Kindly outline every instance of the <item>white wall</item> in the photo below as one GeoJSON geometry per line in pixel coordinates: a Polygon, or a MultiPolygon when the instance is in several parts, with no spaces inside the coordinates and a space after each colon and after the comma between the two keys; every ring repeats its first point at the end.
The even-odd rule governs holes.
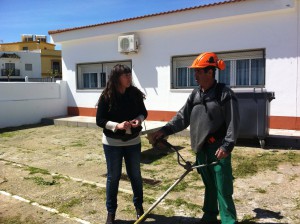
{"type": "Polygon", "coordinates": [[[253,0],[204,8],[177,13],[151,17],[132,21],[83,29],[52,35],[53,39],[62,45],[63,71],[63,79],[69,83],[68,96],[68,106],[75,107],[86,107],[93,108],[101,91],[92,91],[76,90],[76,64],[79,63],[108,61],[128,59],[132,60],[134,80],[135,84],[147,94],[146,106],[148,110],[177,111],[182,106],[191,90],[174,90],[170,89],[171,56],[195,54],[206,51],[213,51],[218,52],[262,48],[266,49],[266,91],[274,91],[276,99],[271,102],[270,116],[300,117],[300,67],[300,19],[299,0],[274,0],[271,5],[269,0],[253,0]],[[140,53],[125,55],[117,52],[117,37],[127,32],[135,32],[140,37],[140,53]]]}
{"type": "Polygon", "coordinates": [[[56,83],[52,83],[10,82],[0,83],[0,128],[40,123],[42,118],[59,116],[63,116],[67,115],[67,93],[66,95],[67,83],[64,81],[57,81],[56,83]]]}

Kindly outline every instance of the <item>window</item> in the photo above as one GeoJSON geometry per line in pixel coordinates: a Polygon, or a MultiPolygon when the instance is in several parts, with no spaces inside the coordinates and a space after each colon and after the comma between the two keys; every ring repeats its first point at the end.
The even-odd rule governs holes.
{"type": "Polygon", "coordinates": [[[131,61],[118,61],[116,62],[112,62],[94,63],[78,64],[77,67],[77,89],[103,89],[106,85],[107,80],[111,70],[116,64],[122,64],[126,65],[131,68],[131,61]]]}
{"type": "Polygon", "coordinates": [[[25,71],[32,71],[32,64],[25,64],[25,71]]]}
{"type": "Polygon", "coordinates": [[[83,73],[83,88],[97,88],[97,73],[83,73]]]}
{"type": "Polygon", "coordinates": [[[25,42],[30,42],[34,40],[34,36],[32,35],[22,35],[22,41],[25,42]]]}
{"type": "Polygon", "coordinates": [[[43,35],[39,36],[41,35],[36,35],[36,39],[35,37],[36,41],[43,42],[47,42],[47,37],[43,35]]]}
{"type": "Polygon", "coordinates": [[[15,63],[5,63],[5,69],[8,70],[14,70],[15,68],[15,63]]]}
{"type": "MultiPolygon", "coordinates": [[[[262,49],[260,50],[239,51],[233,52],[226,52],[216,53],[220,59],[223,59],[226,65],[226,69],[222,71],[217,69],[216,75],[216,79],[220,82],[232,87],[265,87],[265,63],[264,50],[262,49]]],[[[195,55],[191,56],[180,56],[172,58],[172,87],[177,89],[182,88],[193,88],[198,85],[195,81],[193,69],[187,68],[192,64],[193,60],[199,55],[195,55]]]]}
{"type": "Polygon", "coordinates": [[[15,63],[5,63],[5,68],[1,70],[1,76],[20,76],[20,71],[19,69],[15,69],[15,63]]]}
{"type": "Polygon", "coordinates": [[[24,52],[26,49],[26,51],[29,50],[27,46],[25,47],[23,47],[24,52]]]}
{"type": "Polygon", "coordinates": [[[52,70],[53,74],[58,75],[61,71],[60,62],[58,61],[52,61],[52,70]]]}
{"type": "Polygon", "coordinates": [[[218,57],[224,60],[226,64],[226,69],[222,71],[217,72],[216,78],[221,82],[223,82],[227,85],[234,87],[265,87],[265,63],[264,50],[253,50],[251,51],[246,51],[223,53],[219,53],[218,57]]]}
{"type": "Polygon", "coordinates": [[[189,88],[193,87],[193,88],[197,86],[197,82],[196,82],[194,77],[194,73],[193,69],[189,68],[188,68],[192,63],[195,58],[195,56],[184,56],[182,57],[174,57],[172,61],[173,61],[173,74],[174,72],[175,76],[173,76],[173,81],[172,86],[176,88],[189,88]]]}

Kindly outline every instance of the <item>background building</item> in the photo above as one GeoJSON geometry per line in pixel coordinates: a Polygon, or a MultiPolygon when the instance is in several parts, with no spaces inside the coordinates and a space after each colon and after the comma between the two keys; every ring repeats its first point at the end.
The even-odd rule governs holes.
{"type": "Polygon", "coordinates": [[[25,34],[21,36],[21,42],[9,43],[0,43],[0,62],[1,72],[0,81],[24,81],[25,76],[28,76],[30,78],[53,77],[54,76],[61,77],[61,50],[55,50],[55,45],[47,42],[47,37],[44,35],[29,35],[25,34]]]}

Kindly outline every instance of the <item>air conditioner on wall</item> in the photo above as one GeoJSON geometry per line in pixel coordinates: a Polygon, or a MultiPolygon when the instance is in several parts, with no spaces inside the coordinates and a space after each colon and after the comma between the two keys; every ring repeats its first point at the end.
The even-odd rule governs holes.
{"type": "Polygon", "coordinates": [[[118,52],[123,53],[137,53],[138,51],[138,39],[136,35],[135,34],[131,34],[129,35],[119,36],[118,39],[118,52]]]}

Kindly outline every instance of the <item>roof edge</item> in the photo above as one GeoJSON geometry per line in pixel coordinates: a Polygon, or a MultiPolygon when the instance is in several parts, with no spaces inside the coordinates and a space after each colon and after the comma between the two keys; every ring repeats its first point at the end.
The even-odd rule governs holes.
{"type": "Polygon", "coordinates": [[[227,0],[225,1],[197,6],[180,9],[163,12],[151,14],[140,16],[128,18],[120,20],[118,20],[107,22],[97,24],[82,26],[70,28],[56,30],[52,30],[48,31],[48,33],[49,35],[67,32],[77,30],[89,28],[93,28],[94,27],[107,25],[119,23],[136,20],[146,18],[163,15],[170,14],[187,11],[197,9],[216,6],[219,5],[220,5],[233,3],[245,1],[247,0],[227,0]]]}

